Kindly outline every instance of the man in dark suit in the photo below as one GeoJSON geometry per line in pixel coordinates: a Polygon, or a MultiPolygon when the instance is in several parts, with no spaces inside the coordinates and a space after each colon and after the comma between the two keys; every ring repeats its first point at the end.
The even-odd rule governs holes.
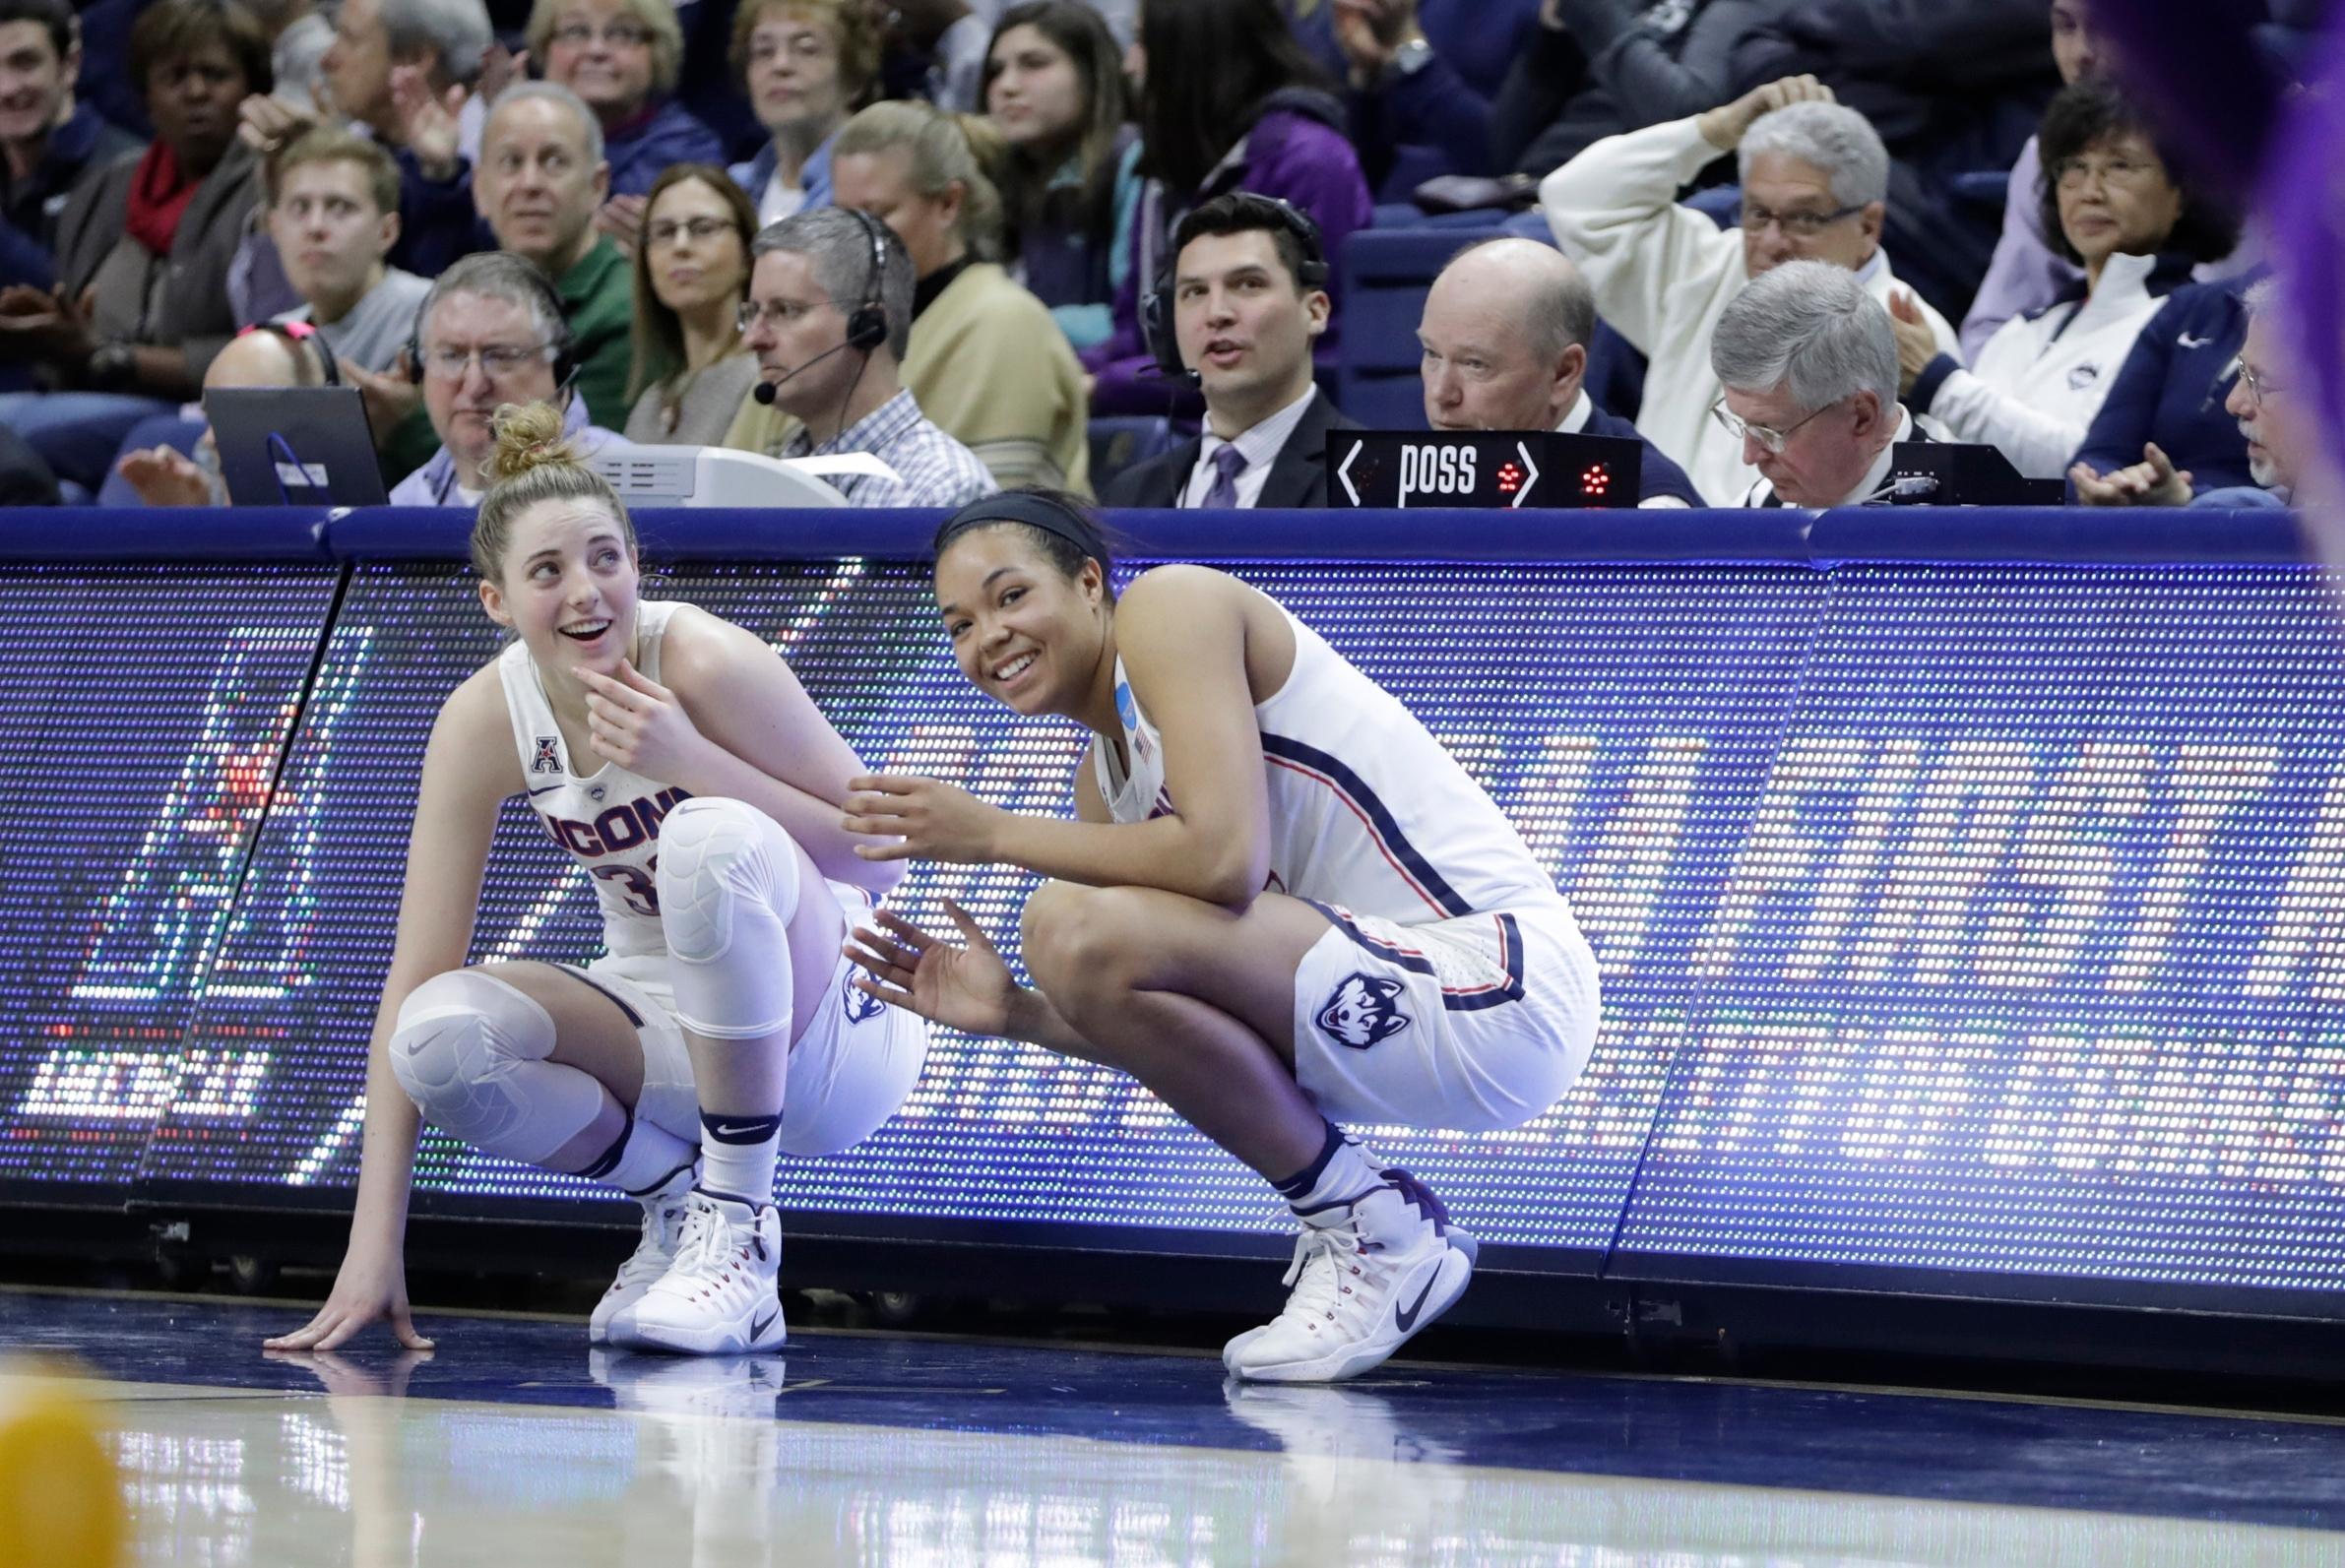
{"type": "Polygon", "coordinates": [[[1234,191],[1206,202],[1188,214],[1174,229],[1170,276],[1159,288],[1160,316],[1172,341],[1159,345],[1160,361],[1176,359],[1203,392],[1207,412],[1202,435],[1114,477],[1102,496],[1109,507],[1309,508],[1327,504],[1326,440],[1329,430],[1357,428],[1313,383],[1312,345],[1328,324],[1327,266],[1310,220],[1282,201],[1234,191]]]}
{"type": "Polygon", "coordinates": [[[1641,507],[1700,507],[1706,504],[1681,469],[1644,439],[1632,423],[1597,407],[1583,385],[1597,315],[1593,292],[1574,265],[1552,245],[1510,236],[1469,245],[1449,261],[1428,291],[1419,330],[1425,413],[1435,430],[1556,431],[1641,441],[1641,507]]]}

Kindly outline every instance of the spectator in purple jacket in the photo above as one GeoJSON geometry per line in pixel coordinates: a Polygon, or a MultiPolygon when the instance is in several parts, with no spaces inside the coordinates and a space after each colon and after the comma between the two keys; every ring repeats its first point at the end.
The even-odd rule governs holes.
{"type": "MultiPolygon", "coordinates": [[[[1177,218],[1213,196],[1236,189],[1284,199],[1314,219],[1331,261],[1350,234],[1370,220],[1369,192],[1357,155],[1344,134],[1347,112],[1324,76],[1296,40],[1273,0],[1182,0],[1146,6],[1134,57],[1140,73],[1141,173],[1148,179],[1128,231],[1132,268],[1116,293],[1113,334],[1083,356],[1096,378],[1094,414],[1198,412],[1202,403],[1185,383],[1163,376],[1145,350],[1140,328],[1140,295],[1154,288],[1168,262],[1168,237],[1177,218]],[[1167,62],[1167,69],[1149,71],[1150,60],[1167,62]]],[[[1315,346],[1320,375],[1333,375],[1340,309],[1315,346]]]]}
{"type": "Polygon", "coordinates": [[[610,174],[609,196],[598,218],[598,226],[624,249],[631,249],[642,219],[645,195],[667,167],[680,162],[725,162],[724,149],[713,132],[671,99],[682,51],[682,38],[672,0],[537,0],[526,31],[532,57],[541,64],[543,78],[572,90],[599,116],[610,174]]]}

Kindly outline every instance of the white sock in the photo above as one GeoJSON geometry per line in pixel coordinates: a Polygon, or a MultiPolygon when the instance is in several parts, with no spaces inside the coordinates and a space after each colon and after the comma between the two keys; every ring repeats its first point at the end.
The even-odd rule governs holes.
{"type": "Polygon", "coordinates": [[[695,1147],[652,1123],[641,1120],[630,1110],[618,1140],[580,1174],[614,1185],[637,1197],[647,1192],[680,1167],[690,1163],[696,1152],[695,1147]]]}
{"type": "Polygon", "coordinates": [[[1382,1178],[1358,1145],[1353,1143],[1331,1123],[1326,1124],[1326,1141],[1312,1163],[1290,1178],[1274,1184],[1299,1216],[1308,1222],[1330,1223],[1337,1210],[1381,1183],[1382,1178]]]}
{"type": "Polygon", "coordinates": [[[703,1109],[702,1172],[699,1184],[703,1190],[759,1205],[771,1204],[779,1152],[780,1115],[760,1116],[715,1113],[703,1109]]]}

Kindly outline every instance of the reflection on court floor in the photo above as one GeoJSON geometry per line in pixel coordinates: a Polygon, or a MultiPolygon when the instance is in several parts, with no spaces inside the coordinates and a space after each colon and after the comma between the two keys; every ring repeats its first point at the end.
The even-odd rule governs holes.
{"type": "Polygon", "coordinates": [[[588,1350],[575,1321],[434,1317],[439,1353],[263,1357],[257,1338],[290,1308],[0,1291],[0,1349],[79,1348],[126,1479],[139,1563],[183,1565],[645,1564],[733,1565],[1292,1564],[2312,1564],[2343,1561],[2345,1425],[2322,1421],[1810,1388],[1400,1365],[1360,1386],[1286,1389],[1226,1383],[1212,1357],[827,1334],[801,1335],[786,1355],[692,1360],[588,1350]]]}

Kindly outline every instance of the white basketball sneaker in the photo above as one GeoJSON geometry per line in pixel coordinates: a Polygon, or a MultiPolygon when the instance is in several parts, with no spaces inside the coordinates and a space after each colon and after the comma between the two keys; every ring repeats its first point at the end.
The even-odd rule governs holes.
{"type": "Polygon", "coordinates": [[[699,1354],[736,1354],[771,1350],[786,1344],[787,1333],[777,1287],[782,1242],[778,1212],[770,1205],[753,1204],[694,1188],[688,1196],[682,1229],[671,1265],[635,1305],[633,1341],[637,1348],[699,1354]]]}
{"type": "Polygon", "coordinates": [[[620,1268],[614,1281],[595,1308],[590,1320],[590,1346],[632,1344],[634,1308],[651,1286],[668,1270],[679,1241],[688,1196],[694,1184],[696,1167],[687,1163],[670,1174],[661,1185],[639,1199],[645,1211],[638,1246],[620,1268]]]}
{"type": "Polygon", "coordinates": [[[1438,1200],[1406,1170],[1387,1169],[1382,1183],[1352,1202],[1306,1218],[1285,1282],[1295,1287],[1283,1312],[1269,1324],[1234,1338],[1225,1348],[1224,1363],[1238,1378],[1277,1382],[1329,1382],[1351,1378],[1377,1366],[1459,1299],[1470,1281],[1478,1244],[1450,1223],[1438,1200]]]}

